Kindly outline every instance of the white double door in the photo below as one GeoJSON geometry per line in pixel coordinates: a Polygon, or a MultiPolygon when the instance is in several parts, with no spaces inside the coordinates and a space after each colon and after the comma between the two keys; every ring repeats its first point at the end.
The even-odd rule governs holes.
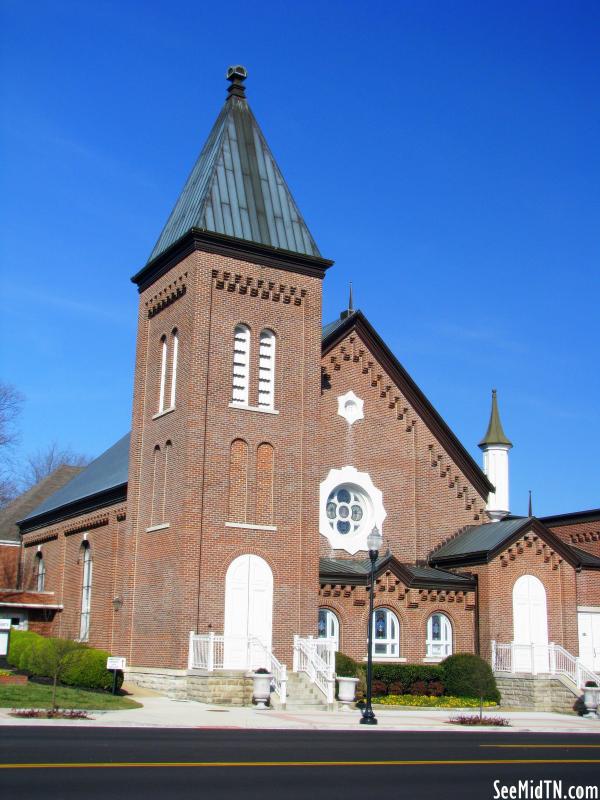
{"type": "Polygon", "coordinates": [[[579,612],[578,617],[579,639],[579,655],[582,663],[587,667],[597,673],[600,672],[600,608],[596,612],[579,612]]]}
{"type": "Polygon", "coordinates": [[[246,554],[235,559],[227,569],[225,590],[224,653],[223,663],[225,669],[255,669],[261,667],[269,668],[270,664],[266,663],[264,648],[251,643],[252,638],[259,640],[267,651],[271,651],[272,633],[273,578],[271,569],[265,560],[256,555],[246,554]]]}
{"type": "Polygon", "coordinates": [[[513,639],[514,649],[514,671],[529,673],[547,673],[549,668],[548,631],[546,595],[544,586],[537,577],[530,575],[523,575],[515,583],[513,589],[513,618],[514,634],[513,639]]]}

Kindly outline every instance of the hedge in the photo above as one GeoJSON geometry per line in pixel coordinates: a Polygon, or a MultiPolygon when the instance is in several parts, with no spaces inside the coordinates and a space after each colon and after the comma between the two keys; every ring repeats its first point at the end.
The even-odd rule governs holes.
{"type": "MultiPolygon", "coordinates": [[[[110,654],[106,651],[84,646],[75,663],[67,670],[62,679],[63,684],[79,687],[106,690],[112,689],[113,681],[113,672],[106,670],[106,661],[110,654]]],[[[7,660],[11,665],[32,675],[39,677],[49,677],[36,667],[34,654],[37,649],[47,645],[48,639],[32,632],[26,631],[11,631],[10,650],[7,660]]],[[[123,673],[119,671],[117,675],[117,690],[121,687],[123,680],[123,673]]]]}
{"type": "Polygon", "coordinates": [[[335,671],[337,676],[346,677],[358,677],[358,664],[350,657],[340,652],[335,652],[335,671]]]}
{"type": "Polygon", "coordinates": [[[500,702],[500,693],[497,687],[494,675],[489,664],[477,655],[468,653],[460,653],[446,658],[440,665],[447,694],[467,697],[480,698],[498,703],[500,702]]]}

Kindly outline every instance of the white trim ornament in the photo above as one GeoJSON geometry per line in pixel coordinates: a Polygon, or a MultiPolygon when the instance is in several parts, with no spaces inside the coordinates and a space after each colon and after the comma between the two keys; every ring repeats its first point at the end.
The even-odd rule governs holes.
{"type": "Polygon", "coordinates": [[[355,422],[364,418],[364,401],[360,398],[352,391],[348,391],[345,395],[338,396],[338,409],[337,414],[346,419],[350,426],[355,422]]]}
{"type": "Polygon", "coordinates": [[[320,485],[320,497],[319,530],[329,541],[332,548],[342,550],[352,555],[362,550],[368,550],[367,537],[375,525],[381,530],[384,521],[387,515],[383,505],[382,492],[375,487],[368,473],[360,472],[352,466],[346,466],[341,469],[331,469],[324,481],[320,485]],[[350,494],[359,495],[362,514],[359,525],[351,524],[350,529],[347,533],[338,532],[337,517],[333,519],[328,516],[327,509],[330,497],[333,492],[342,488],[347,489],[350,494]]]}

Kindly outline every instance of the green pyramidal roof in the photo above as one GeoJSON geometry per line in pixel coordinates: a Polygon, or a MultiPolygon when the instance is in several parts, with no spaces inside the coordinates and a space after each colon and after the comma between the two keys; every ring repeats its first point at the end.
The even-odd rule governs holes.
{"type": "Polygon", "coordinates": [[[487,430],[483,438],[479,443],[479,447],[483,448],[488,445],[500,444],[512,447],[512,443],[504,433],[498,410],[497,401],[497,394],[496,389],[492,389],[492,406],[490,418],[487,430]]]}
{"type": "Polygon", "coordinates": [[[227,99],[151,254],[149,261],[153,260],[193,228],[230,236],[310,256],[320,256],[319,250],[306,225],[247,102],[243,84],[247,74],[244,67],[230,67],[227,76],[231,83],[227,99]]]}

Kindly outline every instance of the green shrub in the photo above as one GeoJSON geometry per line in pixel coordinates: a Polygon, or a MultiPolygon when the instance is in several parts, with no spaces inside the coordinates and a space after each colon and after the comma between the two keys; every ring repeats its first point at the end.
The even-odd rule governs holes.
{"type": "Polygon", "coordinates": [[[7,659],[8,663],[17,669],[29,671],[29,665],[31,657],[31,652],[36,642],[39,643],[44,641],[44,637],[30,631],[11,630],[10,637],[10,647],[7,659]]]}
{"type": "Polygon", "coordinates": [[[482,697],[486,700],[500,703],[500,696],[493,673],[489,664],[477,655],[468,653],[461,653],[447,657],[440,665],[443,675],[443,682],[445,686],[446,693],[452,695],[477,698],[482,697]]]}
{"type": "Polygon", "coordinates": [[[358,667],[357,663],[350,657],[340,652],[336,652],[335,657],[335,671],[337,676],[344,677],[358,677],[357,671],[358,667]]]}
{"type": "MultiPolygon", "coordinates": [[[[82,646],[82,651],[77,658],[61,677],[61,683],[73,686],[95,689],[111,690],[113,683],[113,673],[106,669],[106,661],[110,654],[105,651],[82,646]]],[[[51,677],[47,668],[47,659],[43,657],[49,639],[29,631],[12,631],[8,659],[10,665],[28,672],[32,675],[39,677],[51,677]]],[[[117,675],[117,690],[121,687],[123,680],[123,673],[119,671],[117,675]]]]}

